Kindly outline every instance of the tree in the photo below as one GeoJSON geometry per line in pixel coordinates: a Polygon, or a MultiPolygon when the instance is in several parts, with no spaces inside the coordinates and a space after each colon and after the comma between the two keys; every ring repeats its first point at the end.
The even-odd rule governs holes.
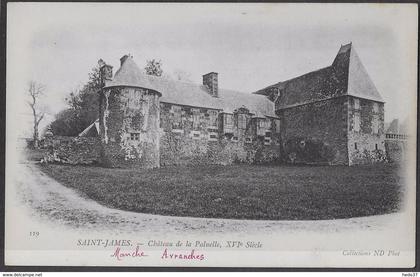
{"type": "Polygon", "coordinates": [[[51,130],[54,135],[67,136],[76,136],[81,132],[99,117],[99,98],[97,93],[101,88],[99,65],[89,73],[89,81],[79,89],[73,90],[65,100],[66,100],[69,107],[57,114],[54,121],[50,124],[51,130]]]}
{"type": "Polygon", "coordinates": [[[34,81],[30,81],[28,85],[28,91],[29,99],[27,102],[30,107],[32,111],[33,117],[33,142],[34,148],[38,148],[39,146],[39,125],[41,121],[44,117],[45,113],[42,106],[40,104],[40,99],[42,96],[45,90],[45,86],[42,84],[38,83],[34,81]]]}
{"type": "Polygon", "coordinates": [[[65,136],[74,136],[78,134],[79,127],[77,116],[75,110],[69,108],[59,112],[55,117],[55,121],[51,122],[49,126],[51,130],[54,135],[65,136]]]}
{"type": "Polygon", "coordinates": [[[147,75],[151,75],[158,76],[158,77],[162,76],[163,71],[162,68],[162,64],[161,60],[157,60],[153,59],[151,60],[147,60],[145,68],[145,71],[147,75]]]}

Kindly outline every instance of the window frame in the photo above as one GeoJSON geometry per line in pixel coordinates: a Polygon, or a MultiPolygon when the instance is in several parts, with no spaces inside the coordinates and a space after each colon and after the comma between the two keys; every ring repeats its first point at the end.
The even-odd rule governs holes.
{"type": "Polygon", "coordinates": [[[140,141],[140,133],[138,132],[130,132],[129,135],[130,133],[129,140],[132,141],[140,141]]]}
{"type": "Polygon", "coordinates": [[[356,98],[353,99],[354,105],[354,109],[356,110],[360,110],[360,99],[356,98]]]}
{"type": "Polygon", "coordinates": [[[238,113],[238,129],[246,129],[247,125],[247,118],[245,114],[240,113],[239,115],[238,113]]]}
{"type": "Polygon", "coordinates": [[[360,115],[359,113],[354,113],[353,126],[353,130],[356,132],[360,132],[361,128],[361,124],[360,115]]]}
{"type": "Polygon", "coordinates": [[[224,115],[223,113],[223,121],[225,126],[233,126],[234,122],[233,118],[233,114],[229,114],[225,113],[224,115]]]}

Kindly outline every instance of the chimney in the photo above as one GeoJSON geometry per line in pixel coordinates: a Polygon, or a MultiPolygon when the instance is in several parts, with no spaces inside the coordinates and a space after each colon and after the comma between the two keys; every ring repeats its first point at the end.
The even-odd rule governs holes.
{"type": "Polygon", "coordinates": [[[131,58],[133,57],[129,54],[125,55],[120,58],[120,66],[122,66],[127,59],[127,58],[131,58]]]}
{"type": "Polygon", "coordinates": [[[101,59],[98,62],[100,75],[101,83],[103,87],[105,84],[105,80],[112,80],[113,74],[113,68],[112,66],[107,64],[101,59]]]}
{"type": "Polygon", "coordinates": [[[218,97],[218,73],[214,72],[211,72],[204,75],[203,76],[203,85],[207,88],[210,95],[214,97],[218,97]]]}

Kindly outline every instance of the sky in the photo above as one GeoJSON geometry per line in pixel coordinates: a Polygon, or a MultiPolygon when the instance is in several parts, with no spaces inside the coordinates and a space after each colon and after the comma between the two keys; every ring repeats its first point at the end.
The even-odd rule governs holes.
{"type": "Polygon", "coordinates": [[[54,119],[54,114],[65,108],[65,96],[88,81],[88,74],[100,58],[114,66],[114,73],[119,67],[119,58],[129,52],[140,67],[144,67],[147,59],[161,59],[165,73],[170,75],[177,70],[187,72],[192,82],[201,83],[203,74],[214,71],[219,73],[219,87],[250,93],[274,83],[295,77],[331,64],[341,45],[352,42],[361,60],[385,102],[385,122],[396,118],[405,119],[412,113],[416,103],[417,57],[417,6],[409,4],[313,4],[260,3],[248,4],[226,3],[176,3],[8,3],[7,42],[7,104],[20,119],[22,131],[30,122],[30,115],[24,100],[27,81],[33,80],[45,84],[46,89],[43,101],[50,111],[43,125],[54,119]]]}

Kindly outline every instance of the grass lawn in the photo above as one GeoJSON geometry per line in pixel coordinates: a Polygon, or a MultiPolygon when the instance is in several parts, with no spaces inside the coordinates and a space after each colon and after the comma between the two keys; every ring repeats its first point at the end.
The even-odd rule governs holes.
{"type": "Polygon", "coordinates": [[[390,213],[398,210],[403,190],[403,180],[397,166],[391,164],[353,167],[335,166],[258,166],[254,165],[208,166],[191,166],[165,167],[151,170],[113,169],[96,167],[59,165],[51,164],[39,167],[41,170],[66,186],[78,190],[90,198],[106,206],[119,209],[144,213],[179,216],[246,219],[289,220],[328,219],[355,217],[390,213]]]}

